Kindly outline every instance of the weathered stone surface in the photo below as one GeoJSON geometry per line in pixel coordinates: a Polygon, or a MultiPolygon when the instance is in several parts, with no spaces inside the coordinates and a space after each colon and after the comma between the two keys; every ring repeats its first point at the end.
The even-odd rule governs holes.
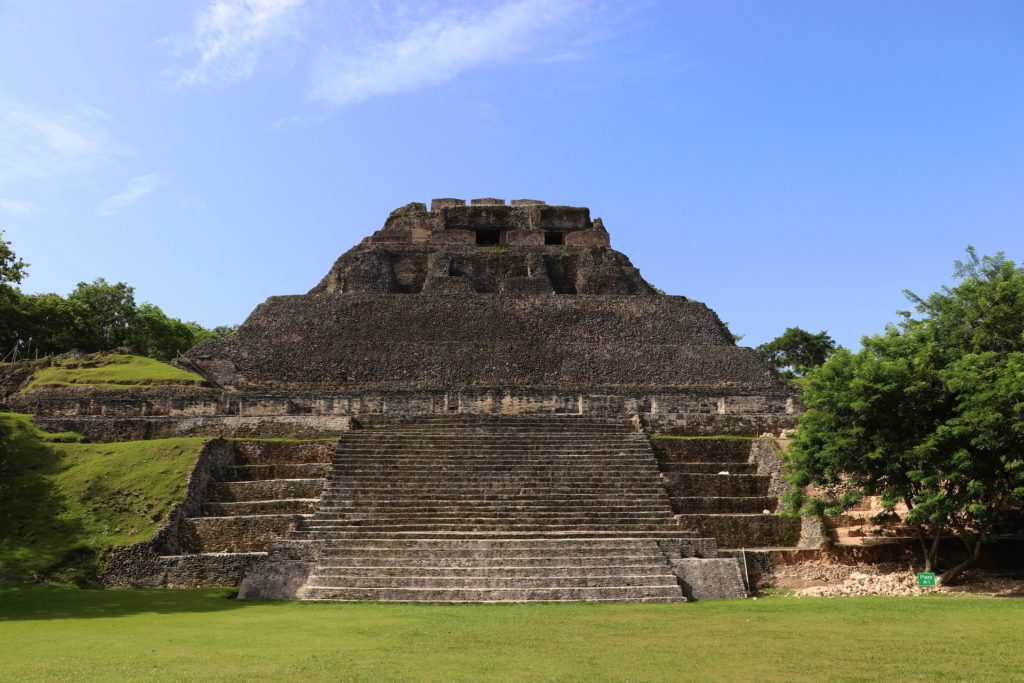
{"type": "Polygon", "coordinates": [[[719,558],[709,559],[685,558],[671,560],[673,569],[688,600],[721,599],[733,599],[747,596],[739,563],[734,558],[719,558]]]}
{"type": "Polygon", "coordinates": [[[752,349],[737,348],[726,328],[710,308],[682,297],[659,296],[624,256],[610,248],[605,226],[584,208],[515,203],[486,199],[465,207],[452,200],[434,200],[431,212],[418,202],[393,211],[382,229],[342,256],[319,285],[306,295],[273,297],[259,307],[231,338],[199,345],[187,357],[221,386],[243,390],[414,389],[505,387],[563,390],[623,389],[712,391],[722,394],[789,396],[790,392],[752,349]]]}

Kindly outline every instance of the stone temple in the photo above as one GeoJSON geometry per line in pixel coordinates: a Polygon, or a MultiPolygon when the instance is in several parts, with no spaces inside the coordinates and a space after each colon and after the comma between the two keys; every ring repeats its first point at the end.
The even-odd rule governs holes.
{"type": "Polygon", "coordinates": [[[655,291],[623,254],[611,249],[608,230],[583,207],[553,206],[534,200],[440,199],[397,208],[381,228],[339,258],[327,275],[306,295],[273,297],[258,307],[232,337],[194,347],[183,361],[209,379],[208,388],[112,398],[100,395],[40,398],[31,406],[43,425],[112,438],[201,434],[229,437],[210,443],[193,474],[186,503],[153,540],[115,553],[108,571],[110,585],[241,585],[242,598],[461,601],[548,600],[682,600],[688,597],[742,595],[746,579],[764,568],[735,558],[798,545],[801,523],[776,515],[780,468],[771,443],[753,437],[791,427],[799,407],[790,388],[751,349],[737,347],[724,323],[705,304],[655,291]],[[306,441],[259,440],[270,435],[306,441]]]}

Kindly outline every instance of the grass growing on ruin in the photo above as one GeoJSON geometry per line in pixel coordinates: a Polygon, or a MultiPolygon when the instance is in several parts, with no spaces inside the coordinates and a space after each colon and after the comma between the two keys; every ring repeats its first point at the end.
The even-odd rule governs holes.
{"type": "Polygon", "coordinates": [[[51,387],[75,387],[84,386],[121,389],[137,387],[168,386],[197,386],[204,381],[202,377],[166,363],[145,357],[125,354],[93,354],[84,358],[59,360],[54,364],[37,372],[23,390],[51,387]]]}
{"type": "Polygon", "coordinates": [[[1019,645],[1024,626],[1024,601],[937,597],[817,599],[775,598],[673,605],[599,604],[590,603],[444,606],[358,603],[352,604],[250,603],[226,599],[226,591],[85,591],[34,589],[0,592],[1,680],[313,681],[869,681],[1012,681],[1024,678],[1024,650],[1019,645]]]}
{"type": "Polygon", "coordinates": [[[103,552],[109,547],[142,541],[156,531],[168,511],[183,498],[186,480],[206,439],[196,438],[101,444],[74,443],[82,438],[73,434],[48,434],[36,428],[24,414],[0,413],[0,584],[22,584],[39,578],[61,583],[88,583],[96,581],[103,552]]]}

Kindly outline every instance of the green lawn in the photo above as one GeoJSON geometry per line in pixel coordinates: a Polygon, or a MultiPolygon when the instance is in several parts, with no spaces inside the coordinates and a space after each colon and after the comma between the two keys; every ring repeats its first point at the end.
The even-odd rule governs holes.
{"type": "Polygon", "coordinates": [[[37,372],[24,390],[29,390],[48,387],[67,387],[86,386],[122,389],[136,387],[148,387],[161,385],[176,386],[196,386],[204,381],[202,377],[163,362],[140,356],[121,354],[93,354],[83,359],[65,359],[37,372]]]}
{"type": "Polygon", "coordinates": [[[24,583],[38,577],[53,581],[78,583],[96,581],[103,552],[111,546],[137,542],[152,536],[170,509],[182,500],[188,476],[204,443],[204,438],[171,439],[107,444],[74,443],[82,438],[73,434],[46,434],[33,425],[28,416],[0,412],[0,585],[24,583]]]}
{"type": "Polygon", "coordinates": [[[368,604],[247,603],[227,599],[227,591],[85,591],[69,589],[33,589],[0,592],[0,680],[333,681],[984,681],[1024,681],[1024,601],[938,597],[821,599],[772,598],[673,605],[556,604],[449,606],[368,604]]]}

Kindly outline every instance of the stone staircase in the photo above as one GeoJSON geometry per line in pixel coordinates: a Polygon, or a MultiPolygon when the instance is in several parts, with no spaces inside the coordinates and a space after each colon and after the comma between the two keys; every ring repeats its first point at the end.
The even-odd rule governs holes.
{"type": "Polygon", "coordinates": [[[186,550],[195,553],[240,553],[265,552],[272,541],[282,538],[306,516],[313,513],[320,498],[336,441],[236,440],[231,443],[234,455],[232,463],[220,467],[218,475],[207,486],[199,513],[183,521],[182,528],[186,550]]]}
{"type": "MultiPolygon", "coordinates": [[[[307,600],[360,600],[470,602],[538,600],[683,601],[682,592],[664,548],[679,549],[699,541],[678,527],[647,436],[630,431],[623,423],[568,416],[498,417],[452,415],[378,424],[349,432],[338,445],[319,507],[276,547],[281,560],[303,556],[309,561],[295,595],[307,600]]],[[[261,591],[243,583],[242,597],[260,597],[261,591]]]]}
{"type": "Polygon", "coordinates": [[[771,475],[758,473],[758,464],[752,460],[752,439],[712,438],[652,438],[651,442],[670,495],[673,510],[678,513],[681,524],[702,536],[714,537],[719,547],[729,549],[783,548],[796,546],[800,537],[800,520],[784,518],[776,514],[779,500],[769,492],[771,475]]]}

